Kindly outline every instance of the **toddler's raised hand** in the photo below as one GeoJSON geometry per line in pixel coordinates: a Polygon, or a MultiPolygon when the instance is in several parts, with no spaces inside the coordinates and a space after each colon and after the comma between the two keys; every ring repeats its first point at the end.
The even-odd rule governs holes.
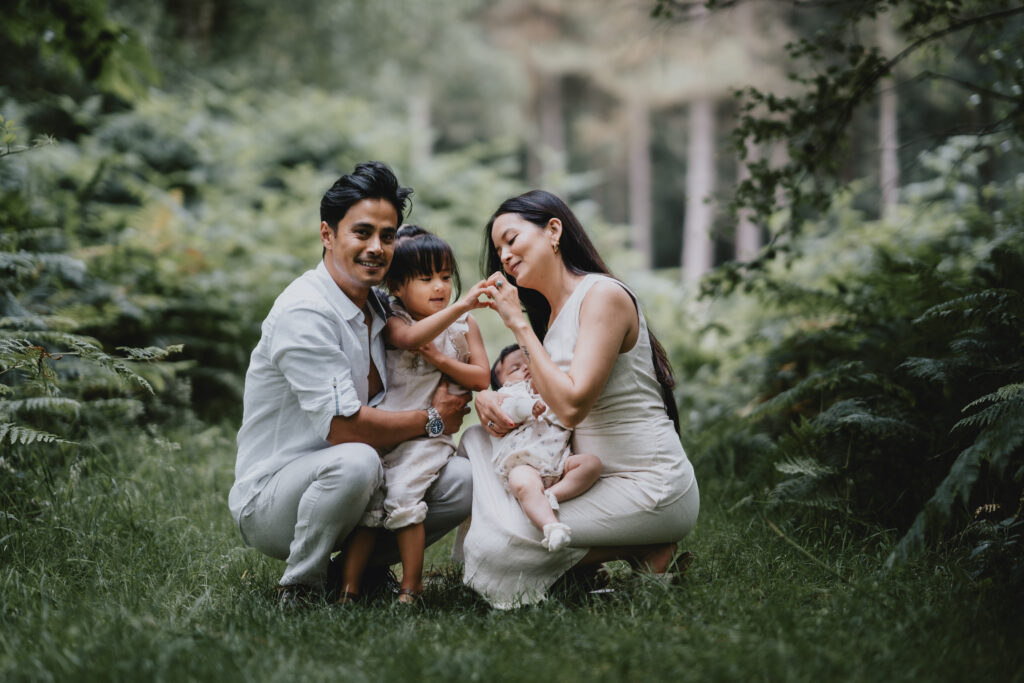
{"type": "Polygon", "coordinates": [[[538,417],[545,412],[547,408],[543,401],[538,400],[534,403],[533,408],[533,415],[535,418],[538,417]]]}
{"type": "Polygon", "coordinates": [[[488,307],[490,303],[486,300],[480,301],[481,295],[486,294],[487,280],[482,280],[474,284],[454,305],[463,307],[467,312],[474,309],[488,307]]]}

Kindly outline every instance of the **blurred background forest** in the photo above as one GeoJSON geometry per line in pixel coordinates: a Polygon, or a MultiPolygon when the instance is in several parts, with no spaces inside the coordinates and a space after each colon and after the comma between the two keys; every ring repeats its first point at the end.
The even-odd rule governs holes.
{"type": "MultiPolygon", "coordinates": [[[[636,0],[434,0],[430,2],[308,0],[10,1],[0,7],[0,364],[0,499],[9,520],[40,515],[55,492],[102,468],[128,442],[179,430],[219,443],[229,468],[245,369],[264,315],[283,286],[318,261],[318,201],[332,181],[362,159],[383,159],[416,191],[411,218],[454,244],[466,282],[475,279],[484,223],[502,199],[535,186],[553,190],[573,205],[617,275],[635,288],[675,365],[684,444],[709,492],[778,520],[823,519],[861,533],[894,532],[891,564],[940,549],[959,555],[972,576],[1024,587],[1021,508],[1024,473],[1024,94],[1024,8],[1009,2],[910,0],[815,2],[636,0]]],[[[508,342],[489,315],[479,314],[491,354],[508,342]]]]}

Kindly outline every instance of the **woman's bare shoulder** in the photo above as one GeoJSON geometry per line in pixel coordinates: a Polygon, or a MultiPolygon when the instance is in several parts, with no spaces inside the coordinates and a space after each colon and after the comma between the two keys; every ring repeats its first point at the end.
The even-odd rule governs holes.
{"type": "Polygon", "coordinates": [[[608,277],[600,279],[592,285],[590,289],[584,296],[582,307],[596,310],[619,309],[627,310],[635,308],[634,300],[623,284],[612,278],[608,277]]]}

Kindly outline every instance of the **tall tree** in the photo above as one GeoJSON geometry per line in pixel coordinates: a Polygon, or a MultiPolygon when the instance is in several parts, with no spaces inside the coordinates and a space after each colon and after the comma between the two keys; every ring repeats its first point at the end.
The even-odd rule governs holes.
{"type": "MultiPolygon", "coordinates": [[[[741,103],[741,123],[736,132],[740,146],[749,137],[758,145],[785,142],[789,158],[784,168],[773,168],[763,161],[750,164],[751,177],[738,188],[736,204],[752,209],[763,229],[776,209],[781,194],[787,206],[788,219],[781,232],[796,232],[809,216],[827,207],[844,179],[841,171],[850,151],[850,125],[857,111],[879,93],[881,84],[901,65],[909,71],[900,82],[901,91],[917,93],[919,102],[935,98],[928,90],[938,90],[966,105],[958,115],[919,121],[915,126],[917,138],[938,145],[953,135],[976,134],[976,149],[991,147],[994,136],[1017,135],[1024,125],[1024,63],[1020,46],[1024,44],[1024,7],[1000,0],[950,3],[939,0],[867,0],[863,2],[809,3],[793,0],[790,12],[797,20],[806,19],[807,31],[788,47],[797,92],[791,95],[774,93],[757,87],[745,89],[741,103]],[[888,55],[877,47],[873,22],[885,11],[894,14],[896,49],[888,55]]],[[[684,0],[653,0],[654,13],[684,18],[701,3],[684,0]]],[[[706,5],[717,12],[734,7],[745,0],[713,0],[706,5]]],[[[893,118],[887,114],[886,148],[895,148],[893,118]]],[[[886,163],[886,186],[895,187],[891,150],[886,163]]],[[[770,259],[787,248],[776,239],[763,257],[770,259]]],[[[724,273],[722,282],[736,283],[736,272],[724,273]]],[[[1004,153],[1014,157],[1014,144],[1008,144],[1004,153]]],[[[896,109],[887,103],[886,112],[896,109]]]]}

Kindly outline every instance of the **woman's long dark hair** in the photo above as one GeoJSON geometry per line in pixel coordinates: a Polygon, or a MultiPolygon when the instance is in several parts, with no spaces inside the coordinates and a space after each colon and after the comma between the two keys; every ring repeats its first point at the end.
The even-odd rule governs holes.
{"type": "MultiPolygon", "coordinates": [[[[559,219],[563,227],[558,247],[564,263],[570,272],[577,274],[600,273],[616,279],[602,259],[577,218],[565,203],[554,194],[541,190],[533,190],[503,202],[487,223],[480,265],[484,279],[503,268],[499,254],[491,238],[493,224],[500,215],[515,214],[539,228],[544,228],[553,217],[559,219]]],[[[661,386],[661,391],[666,410],[678,433],[679,429],[679,416],[673,393],[675,382],[672,369],[665,350],[648,326],[648,332],[656,378],[661,386]]],[[[550,304],[538,291],[517,286],[519,295],[533,330],[540,340],[544,341],[551,312],[550,304]]],[[[506,273],[507,279],[515,285],[515,279],[506,273]]]]}

